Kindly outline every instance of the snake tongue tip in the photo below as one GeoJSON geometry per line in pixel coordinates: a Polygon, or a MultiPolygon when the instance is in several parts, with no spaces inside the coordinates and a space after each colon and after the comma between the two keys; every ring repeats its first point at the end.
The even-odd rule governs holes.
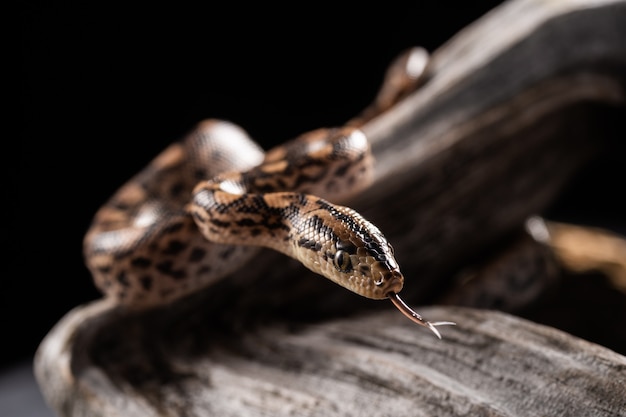
{"type": "Polygon", "coordinates": [[[426,324],[429,329],[436,335],[438,339],[442,339],[440,332],[438,331],[433,323],[429,322],[426,323],[426,324]]]}
{"type": "Polygon", "coordinates": [[[440,339],[442,339],[442,337],[436,326],[449,325],[456,325],[456,323],[455,322],[445,321],[439,321],[437,322],[427,322],[426,324],[429,329],[440,339]]]}
{"type": "Polygon", "coordinates": [[[453,325],[453,326],[457,324],[456,322],[444,321],[438,321],[436,322],[431,322],[433,326],[451,325],[453,325]]]}

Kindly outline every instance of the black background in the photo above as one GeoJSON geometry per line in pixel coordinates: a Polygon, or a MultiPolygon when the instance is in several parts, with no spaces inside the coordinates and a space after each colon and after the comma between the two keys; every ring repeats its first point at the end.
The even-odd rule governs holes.
{"type": "MultiPolygon", "coordinates": [[[[421,45],[431,51],[501,2],[491,1],[458,3],[441,2],[416,2],[408,7],[387,7],[384,3],[343,11],[314,4],[291,6],[204,6],[200,8],[153,4],[146,8],[110,7],[78,3],[27,5],[21,17],[21,133],[17,162],[6,150],[4,155],[11,168],[8,174],[14,186],[6,203],[9,207],[9,263],[2,276],[1,308],[4,336],[1,366],[31,356],[44,335],[71,307],[99,297],[82,260],[82,238],[96,209],[120,186],[166,146],[183,135],[199,121],[210,117],[225,118],[242,126],[266,148],[312,128],[339,125],[362,109],[374,96],[386,66],[397,53],[410,46],[421,45]]],[[[623,229],[625,206],[619,206],[615,194],[623,193],[623,173],[610,164],[599,164],[587,170],[552,211],[556,217],[579,219],[623,229]],[[598,187],[598,178],[611,181],[608,187],[598,187]]]]}

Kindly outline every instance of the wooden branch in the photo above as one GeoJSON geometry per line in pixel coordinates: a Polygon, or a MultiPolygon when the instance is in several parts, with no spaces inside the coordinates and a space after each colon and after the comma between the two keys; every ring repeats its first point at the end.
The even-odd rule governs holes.
{"type": "MultiPolygon", "coordinates": [[[[429,319],[459,321],[459,328],[445,328],[443,342],[416,328],[385,303],[365,300],[304,271],[298,263],[266,250],[256,261],[251,273],[238,273],[201,292],[165,308],[142,312],[126,311],[105,300],[76,308],[57,324],[40,346],[35,364],[37,378],[48,402],[62,416],[290,415],[557,415],[572,415],[584,410],[593,415],[615,415],[626,407],[623,397],[625,358],[600,346],[501,313],[449,307],[423,310],[429,319]]],[[[394,246],[408,281],[402,294],[411,302],[432,302],[459,269],[519,230],[530,215],[541,212],[573,174],[602,146],[600,125],[604,106],[623,106],[626,63],[626,2],[577,0],[555,2],[518,0],[505,4],[464,30],[434,54],[428,82],[404,101],[363,128],[372,143],[377,165],[376,180],[367,194],[350,203],[381,228],[394,246]]]]}
{"type": "MultiPolygon", "coordinates": [[[[392,311],[314,325],[291,327],[284,325],[267,326],[253,331],[224,333],[218,328],[205,326],[203,334],[196,335],[199,345],[190,345],[187,324],[173,321],[159,332],[145,328],[146,322],[135,316],[103,323],[103,302],[70,312],[54,332],[62,331],[77,323],[85,333],[95,326],[100,333],[91,343],[107,347],[83,345],[83,351],[59,352],[56,360],[72,362],[75,395],[84,400],[57,405],[64,415],[113,416],[280,415],[341,416],[370,414],[399,416],[470,415],[517,416],[524,415],[616,415],[626,407],[623,393],[626,358],[602,347],[572,337],[562,332],[500,313],[460,308],[430,308],[423,311],[430,317],[447,317],[463,324],[457,328],[446,328],[443,343],[392,311]],[[140,343],[128,343],[115,335],[119,332],[126,334],[130,328],[140,343]]],[[[65,386],[68,375],[52,372],[48,375],[50,390],[65,386]]]]}

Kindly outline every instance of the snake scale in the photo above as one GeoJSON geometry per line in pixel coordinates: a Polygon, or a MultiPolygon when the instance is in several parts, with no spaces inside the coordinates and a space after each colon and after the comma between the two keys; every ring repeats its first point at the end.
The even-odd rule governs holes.
{"type": "Polygon", "coordinates": [[[145,308],[167,303],[205,287],[245,266],[262,246],[271,248],[298,260],[309,269],[362,296],[374,299],[389,299],[408,318],[440,335],[436,326],[455,323],[427,321],[405,304],[398,294],[403,286],[404,279],[389,243],[379,229],[351,208],[336,204],[365,189],[369,185],[373,170],[373,159],[367,139],[359,127],[388,109],[420,85],[423,80],[428,56],[422,48],[412,48],[399,56],[389,67],[380,90],[372,104],[342,127],[318,129],[304,134],[265,153],[242,129],[227,121],[208,120],[201,123],[181,141],[171,145],[125,185],[97,212],[84,240],[84,251],[87,265],[99,290],[120,304],[135,308],[145,308]]]}

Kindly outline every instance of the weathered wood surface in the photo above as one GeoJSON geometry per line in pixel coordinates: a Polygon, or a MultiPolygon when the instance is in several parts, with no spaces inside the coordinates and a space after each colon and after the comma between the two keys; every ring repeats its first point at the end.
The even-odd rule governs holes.
{"type": "MultiPolygon", "coordinates": [[[[239,273],[200,293],[165,308],[147,312],[123,311],[104,300],[74,309],[50,332],[39,349],[35,364],[37,377],[47,401],[63,416],[301,415],[618,415],[626,410],[623,394],[626,383],[626,359],[621,355],[563,333],[496,312],[448,307],[421,310],[431,320],[456,320],[460,326],[443,329],[444,340],[440,342],[399,315],[389,303],[365,300],[305,271],[298,263],[266,250],[249,273],[239,273]]],[[[403,293],[410,303],[431,303],[441,299],[461,269],[506,245],[531,215],[542,212],[575,171],[605,146],[611,131],[603,128],[605,110],[624,105],[626,62],[626,1],[541,1],[519,0],[508,2],[462,32],[434,54],[429,80],[419,91],[364,127],[377,158],[377,175],[369,192],[350,203],[380,227],[396,249],[396,255],[408,279],[403,293]]],[[[559,266],[540,241],[524,245],[545,269],[518,267],[526,278],[544,279],[559,266]]],[[[478,293],[472,304],[478,307],[493,307],[478,293]]],[[[511,269],[487,267],[486,272],[511,269]]],[[[497,259],[521,259],[508,254],[497,259]]]]}
{"type": "Polygon", "coordinates": [[[626,382],[626,357],[549,327],[543,327],[503,313],[461,308],[428,308],[423,312],[431,317],[445,317],[461,323],[457,328],[445,328],[443,342],[427,334],[393,311],[294,327],[284,323],[244,331],[208,326],[192,340],[187,333],[189,324],[174,322],[158,330],[148,327],[142,318],[132,316],[102,323],[102,302],[70,312],[58,331],[77,324],[83,336],[95,327],[99,335],[71,355],[58,351],[57,359],[73,361],[64,369],[73,371],[74,375],[52,373],[47,377],[51,390],[64,388],[68,377],[76,377],[74,388],[81,401],[69,402],[59,409],[67,415],[114,416],[180,416],[305,415],[318,416],[339,415],[442,416],[465,415],[515,416],[615,416],[626,410],[626,397],[622,396],[626,382]],[[118,334],[133,334],[136,342],[121,339],[118,334]]]}

